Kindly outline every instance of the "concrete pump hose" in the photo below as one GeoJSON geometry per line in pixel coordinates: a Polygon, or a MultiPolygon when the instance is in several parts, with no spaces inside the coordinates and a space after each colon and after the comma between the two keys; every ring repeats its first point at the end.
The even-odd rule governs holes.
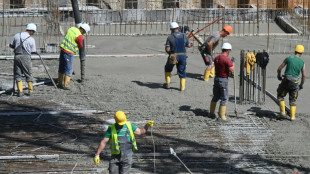
{"type": "Polygon", "coordinates": [[[47,73],[53,84],[56,89],[57,89],[57,87],[53,79],[47,70],[46,66],[45,65],[41,56],[39,55],[41,54],[36,53],[39,57],[41,61],[43,66],[44,66],[45,70],[47,73]]]}

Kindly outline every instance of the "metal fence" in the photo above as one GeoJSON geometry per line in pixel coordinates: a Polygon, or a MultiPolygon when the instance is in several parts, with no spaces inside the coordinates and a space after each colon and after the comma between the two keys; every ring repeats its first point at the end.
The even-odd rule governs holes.
{"type": "MultiPolygon", "coordinates": [[[[304,35],[309,33],[306,26],[308,25],[308,10],[304,8],[298,8],[290,10],[286,9],[259,8],[178,8],[154,9],[150,8],[136,9],[127,9],[115,10],[104,8],[101,5],[85,3],[80,6],[83,21],[89,23],[91,27],[89,35],[104,36],[122,35],[126,36],[137,35],[166,35],[170,33],[169,28],[169,23],[173,21],[177,22],[182,26],[186,25],[191,29],[196,30],[219,18],[224,18],[199,33],[204,40],[207,35],[216,30],[220,30],[224,24],[229,24],[234,28],[233,36],[267,35],[270,23],[275,23],[276,19],[280,16],[286,19],[284,23],[290,23],[295,26],[301,26],[296,28],[304,35]]],[[[13,35],[24,30],[27,23],[34,22],[38,27],[38,31],[35,36],[38,50],[51,52],[58,51],[55,47],[60,43],[65,33],[68,28],[75,25],[72,9],[66,1],[44,1],[38,1],[39,4],[34,4],[26,8],[3,8],[0,12],[0,26],[2,30],[0,34],[1,39],[0,44],[2,55],[12,54],[8,46],[13,35]]],[[[279,40],[279,38],[267,38],[268,51],[277,49],[272,44],[279,40]]],[[[227,3],[223,6],[237,6],[232,3],[227,3]]],[[[252,6],[254,4],[247,4],[246,7],[252,6]]],[[[115,3],[110,6],[118,6],[115,3]]]]}

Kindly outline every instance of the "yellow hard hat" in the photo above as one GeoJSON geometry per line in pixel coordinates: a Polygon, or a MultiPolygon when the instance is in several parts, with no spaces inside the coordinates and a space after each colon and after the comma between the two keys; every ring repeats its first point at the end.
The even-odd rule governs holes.
{"type": "Polygon", "coordinates": [[[302,45],[297,45],[295,49],[295,52],[302,53],[304,52],[304,46],[302,45]]]}
{"type": "Polygon", "coordinates": [[[124,125],[127,119],[126,120],[126,116],[124,112],[122,111],[117,111],[115,114],[115,122],[119,125],[124,125]]]}

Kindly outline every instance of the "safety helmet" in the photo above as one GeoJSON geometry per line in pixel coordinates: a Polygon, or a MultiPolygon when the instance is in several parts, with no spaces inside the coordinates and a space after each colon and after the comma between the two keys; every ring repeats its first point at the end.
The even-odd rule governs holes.
{"type": "Polygon", "coordinates": [[[36,25],[33,23],[29,23],[28,25],[27,23],[26,30],[28,30],[35,31],[35,33],[37,28],[36,25]]]}
{"type": "Polygon", "coordinates": [[[232,32],[232,29],[230,25],[227,25],[223,27],[223,31],[224,29],[227,33],[228,31],[229,36],[232,32]]]}
{"type": "Polygon", "coordinates": [[[179,25],[175,22],[171,22],[170,25],[170,29],[174,29],[179,27],[179,25]]]}
{"type": "Polygon", "coordinates": [[[115,114],[115,122],[119,125],[124,125],[127,119],[126,120],[126,116],[124,112],[122,111],[117,111],[115,114]]]}
{"type": "Polygon", "coordinates": [[[297,45],[295,49],[295,52],[302,53],[304,52],[304,46],[302,45],[297,45]]]}
{"type": "Polygon", "coordinates": [[[229,43],[225,43],[222,45],[222,49],[229,50],[233,49],[232,48],[231,44],[229,43]]]}
{"type": "Polygon", "coordinates": [[[84,30],[87,34],[90,30],[90,26],[86,23],[81,23],[80,25],[79,23],[79,28],[85,29],[84,30]]]}

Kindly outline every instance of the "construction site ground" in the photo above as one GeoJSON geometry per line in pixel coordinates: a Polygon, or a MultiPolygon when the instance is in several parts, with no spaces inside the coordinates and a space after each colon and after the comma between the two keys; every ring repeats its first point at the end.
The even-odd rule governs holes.
{"type": "MultiPolygon", "coordinates": [[[[88,36],[87,40],[88,48],[87,53],[85,81],[81,82],[79,57],[74,58],[74,73],[70,85],[70,90],[55,89],[52,83],[35,86],[33,96],[18,97],[9,93],[0,95],[0,173],[108,173],[109,147],[105,149],[101,155],[101,163],[96,167],[92,161],[99,143],[103,137],[108,125],[114,122],[114,112],[118,110],[126,111],[128,120],[141,128],[149,120],[155,120],[154,128],[150,129],[148,134],[144,136],[136,136],[139,150],[134,153],[134,162],[132,168],[132,173],[189,173],[177,158],[178,156],[192,173],[295,173],[310,173],[310,120],[309,116],[310,84],[307,77],[304,89],[299,92],[296,115],[296,121],[290,121],[288,116],[282,119],[278,117],[279,109],[277,103],[267,96],[264,104],[253,103],[241,105],[237,103],[237,115],[235,114],[233,81],[230,77],[229,90],[229,101],[227,105],[228,122],[224,122],[208,116],[210,102],[212,97],[213,79],[206,83],[201,77],[205,69],[203,61],[196,48],[188,48],[186,91],[179,91],[179,79],[175,68],[172,73],[171,88],[167,89],[161,88],[164,81],[164,66],[168,57],[164,51],[164,44],[167,36],[88,36]],[[170,154],[170,147],[176,152],[177,157],[170,154]]],[[[240,50],[261,50],[266,49],[266,36],[253,37],[229,37],[224,39],[232,44],[233,49],[230,56],[236,58],[236,72],[239,73],[240,65],[240,50]]],[[[278,85],[276,70],[280,64],[288,54],[270,54],[270,62],[267,67],[267,90],[275,96],[278,85]]],[[[2,59],[0,64],[1,70],[0,87],[3,91],[13,87],[13,59],[2,59]]],[[[48,77],[39,59],[33,59],[33,74],[37,82],[48,81],[48,77]]],[[[58,58],[44,60],[50,74],[57,80],[58,58]]],[[[309,55],[302,55],[307,66],[310,62],[309,55]]],[[[239,78],[237,78],[237,101],[239,97],[239,78]]],[[[286,107],[289,101],[286,96],[286,107]]]]}

